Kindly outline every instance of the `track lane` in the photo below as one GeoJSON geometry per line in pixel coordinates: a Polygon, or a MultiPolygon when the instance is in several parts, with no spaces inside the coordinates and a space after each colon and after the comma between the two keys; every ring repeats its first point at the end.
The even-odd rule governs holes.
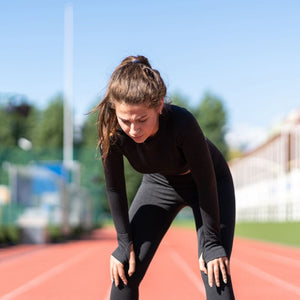
{"type": "MultiPolygon", "coordinates": [[[[105,228],[94,232],[92,239],[73,242],[58,245],[32,246],[28,247],[20,246],[4,249],[4,253],[0,251],[0,300],[75,300],[79,299],[98,300],[108,300],[110,287],[109,270],[109,256],[116,245],[115,234],[113,228],[105,228]]],[[[274,300],[285,299],[294,300],[299,299],[300,284],[299,279],[300,249],[251,240],[236,238],[234,244],[231,267],[234,288],[237,299],[249,300],[270,299],[274,300]]],[[[197,250],[196,233],[192,230],[172,227],[169,231],[162,242],[154,259],[141,285],[140,290],[141,299],[145,300],[156,299],[190,299],[205,299],[197,258],[197,250]]]]}
{"type": "Polygon", "coordinates": [[[255,299],[265,299],[280,300],[285,299],[294,300],[299,299],[298,291],[299,285],[297,282],[298,275],[297,262],[300,255],[300,249],[266,242],[240,238],[235,238],[233,253],[231,265],[234,271],[234,285],[236,294],[246,300],[255,299]],[[278,257],[285,257],[280,261],[278,257]],[[291,266],[291,261],[296,264],[291,266]]]}
{"type": "Polygon", "coordinates": [[[114,238],[110,229],[109,235],[107,232],[97,232],[97,236],[92,240],[72,242],[58,245],[47,245],[33,256],[24,256],[22,260],[15,261],[0,268],[0,300],[22,299],[35,300],[78,299],[104,299],[104,287],[110,282],[106,275],[108,271],[108,261],[109,253],[113,244],[115,244],[114,238]]]}

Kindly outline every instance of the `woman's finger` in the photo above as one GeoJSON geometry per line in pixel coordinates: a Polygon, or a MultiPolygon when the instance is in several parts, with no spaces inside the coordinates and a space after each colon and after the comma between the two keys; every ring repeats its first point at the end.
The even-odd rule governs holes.
{"type": "Polygon", "coordinates": [[[135,271],[136,262],[135,261],[135,253],[133,248],[133,244],[131,244],[130,249],[129,265],[128,274],[129,276],[133,276],[132,275],[135,271]]]}
{"type": "Polygon", "coordinates": [[[207,264],[208,274],[208,282],[210,287],[213,287],[213,273],[214,275],[213,265],[211,261],[207,264]]]}
{"type": "Polygon", "coordinates": [[[205,265],[205,262],[203,258],[203,254],[201,253],[199,260],[199,263],[200,271],[203,271],[207,276],[207,269],[205,265]]]}
{"type": "Polygon", "coordinates": [[[225,261],[221,260],[220,263],[220,268],[222,276],[223,281],[226,285],[227,283],[227,274],[225,266],[225,263],[226,259],[225,261]]]}
{"type": "Polygon", "coordinates": [[[126,278],[124,269],[123,264],[117,264],[117,266],[118,274],[120,278],[123,282],[126,286],[127,284],[127,278],[126,278]]]}
{"type": "Polygon", "coordinates": [[[113,268],[113,280],[116,287],[119,285],[119,279],[118,270],[116,265],[114,265],[113,268]]]}
{"type": "Polygon", "coordinates": [[[230,268],[230,264],[228,258],[226,258],[225,263],[226,268],[228,276],[229,275],[230,276],[231,275],[230,268]]]}
{"type": "Polygon", "coordinates": [[[136,264],[134,256],[133,258],[129,260],[129,266],[128,275],[131,276],[132,276],[135,271],[135,266],[136,264]]]}
{"type": "Polygon", "coordinates": [[[214,276],[215,282],[217,287],[220,287],[220,283],[219,270],[219,265],[218,261],[217,261],[213,263],[214,276]]]}

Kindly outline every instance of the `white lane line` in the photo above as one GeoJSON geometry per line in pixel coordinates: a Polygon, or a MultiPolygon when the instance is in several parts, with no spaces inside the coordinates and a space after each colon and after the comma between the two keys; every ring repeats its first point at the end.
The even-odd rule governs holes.
{"type": "Polygon", "coordinates": [[[186,276],[190,279],[196,288],[205,296],[205,290],[203,286],[203,284],[199,278],[190,267],[186,262],[175,250],[171,250],[171,257],[182,270],[186,276]]]}
{"type": "Polygon", "coordinates": [[[39,285],[43,282],[63,271],[82,260],[91,254],[91,252],[96,251],[94,248],[94,250],[88,249],[88,250],[82,253],[80,253],[66,261],[62,263],[39,275],[21,286],[10,292],[1,297],[0,296],[0,300],[10,300],[15,298],[18,296],[39,285]]]}
{"type": "Polygon", "coordinates": [[[271,261],[275,261],[277,263],[282,263],[288,265],[292,267],[300,268],[300,261],[299,259],[295,259],[281,255],[262,250],[255,250],[255,252],[253,251],[252,250],[251,254],[256,255],[263,256],[263,258],[271,261]]]}
{"type": "Polygon", "coordinates": [[[300,287],[299,287],[279,278],[249,264],[245,262],[238,259],[234,258],[234,262],[238,264],[239,266],[255,276],[259,277],[264,280],[267,281],[271,282],[272,284],[276,285],[281,288],[285,289],[298,295],[300,295],[300,287]]]}
{"type": "MultiPolygon", "coordinates": [[[[11,265],[17,263],[22,259],[25,257],[27,258],[31,256],[36,256],[43,253],[39,250],[45,250],[49,249],[50,246],[46,245],[40,245],[42,246],[38,246],[35,248],[31,249],[18,253],[13,254],[7,257],[4,257],[0,259],[0,268],[3,268],[7,266],[11,267],[11,265]]],[[[6,271],[1,270],[1,272],[5,272],[6,271]]]]}

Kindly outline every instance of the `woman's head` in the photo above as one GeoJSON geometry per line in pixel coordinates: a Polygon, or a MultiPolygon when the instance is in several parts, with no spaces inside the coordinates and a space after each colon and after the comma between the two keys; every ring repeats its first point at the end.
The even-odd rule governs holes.
{"type": "Polygon", "coordinates": [[[149,107],[157,107],[166,94],[166,87],[158,71],[151,68],[151,66],[147,58],[143,56],[129,56],[123,60],[113,73],[110,79],[107,89],[105,97],[109,99],[109,102],[113,104],[116,102],[123,102],[127,104],[144,104],[149,107]]]}
{"type": "MultiPolygon", "coordinates": [[[[153,112],[154,109],[158,114],[161,110],[163,100],[166,94],[166,86],[158,71],[153,69],[152,68],[147,58],[143,56],[129,56],[123,60],[113,73],[110,78],[104,98],[95,109],[94,111],[99,110],[98,121],[98,126],[99,144],[101,145],[102,155],[105,161],[109,148],[111,138],[116,138],[116,131],[119,125],[123,128],[119,118],[117,118],[116,111],[119,112],[119,108],[134,106],[137,107],[149,108],[153,112]]],[[[126,118],[130,119],[128,113],[126,118]]]]}

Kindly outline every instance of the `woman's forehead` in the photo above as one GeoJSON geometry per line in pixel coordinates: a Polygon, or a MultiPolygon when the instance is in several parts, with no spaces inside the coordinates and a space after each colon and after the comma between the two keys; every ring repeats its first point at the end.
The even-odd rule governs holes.
{"type": "Polygon", "coordinates": [[[122,103],[115,103],[115,107],[116,113],[118,117],[126,119],[134,117],[135,118],[141,118],[150,114],[153,112],[153,108],[150,108],[144,104],[128,104],[124,102],[120,102],[122,103]]]}

